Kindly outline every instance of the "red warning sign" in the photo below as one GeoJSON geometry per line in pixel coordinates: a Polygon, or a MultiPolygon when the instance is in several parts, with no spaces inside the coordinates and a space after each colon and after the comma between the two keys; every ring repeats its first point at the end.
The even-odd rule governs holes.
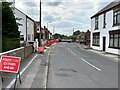
{"type": "Polygon", "coordinates": [[[0,71],[9,72],[18,73],[19,68],[20,66],[20,62],[21,58],[20,57],[6,56],[1,56],[0,65],[0,71]]]}

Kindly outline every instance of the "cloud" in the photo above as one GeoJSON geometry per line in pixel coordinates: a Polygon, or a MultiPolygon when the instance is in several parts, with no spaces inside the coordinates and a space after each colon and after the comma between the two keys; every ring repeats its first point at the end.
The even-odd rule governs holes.
{"type": "Polygon", "coordinates": [[[57,17],[56,17],[53,15],[46,15],[42,18],[46,21],[53,21],[58,20],[57,17]]]}
{"type": "Polygon", "coordinates": [[[60,21],[52,22],[51,25],[52,26],[59,28],[71,28],[76,27],[80,25],[81,25],[81,23],[73,21],[67,20],[62,20],[60,21]]]}
{"type": "Polygon", "coordinates": [[[47,5],[52,6],[58,6],[63,2],[50,2],[46,3],[47,5]]]}
{"type": "Polygon", "coordinates": [[[37,5],[33,2],[23,2],[23,4],[27,7],[31,8],[32,7],[36,7],[37,5]]]}
{"type": "MultiPolygon", "coordinates": [[[[114,0],[42,0],[42,26],[46,25],[48,22],[52,21],[51,25],[50,23],[49,25],[50,29],[51,27],[55,27],[57,29],[54,31],[64,34],[72,34],[73,28],[79,27],[83,31],[90,30],[90,17],[96,13],[101,9],[114,0]]],[[[35,20],[38,21],[39,19],[39,0],[16,0],[16,7],[27,14],[29,16],[35,20]]]]}

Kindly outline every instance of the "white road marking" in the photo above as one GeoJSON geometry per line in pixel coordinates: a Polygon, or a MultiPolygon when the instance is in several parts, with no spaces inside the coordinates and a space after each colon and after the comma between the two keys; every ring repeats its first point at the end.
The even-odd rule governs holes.
{"type": "MultiPolygon", "coordinates": [[[[28,64],[20,73],[21,76],[23,73],[29,66],[38,55],[39,54],[35,55],[34,57],[28,64]]],[[[8,85],[6,88],[6,90],[12,87],[15,82],[15,77],[8,85]]],[[[18,77],[17,76],[17,78],[18,78],[18,77]]]]}
{"type": "Polygon", "coordinates": [[[67,48],[71,51],[70,52],[77,56],[70,48],[67,48]]]}
{"type": "Polygon", "coordinates": [[[72,50],[71,53],[72,53],[77,56],[72,50]]]}
{"type": "MultiPolygon", "coordinates": [[[[97,67],[86,61],[85,59],[81,58],[82,62],[83,61],[94,68],[99,71],[100,71],[102,70],[97,67]]],[[[68,48],[71,52],[72,53],[77,56],[70,48],[68,48]]]]}
{"type": "Polygon", "coordinates": [[[85,59],[81,58],[82,62],[83,61],[94,68],[99,71],[100,71],[102,70],[97,67],[86,61],[85,59]]]}
{"type": "Polygon", "coordinates": [[[85,50],[83,48],[78,45],[79,48],[81,48],[81,50],[85,50]]]}

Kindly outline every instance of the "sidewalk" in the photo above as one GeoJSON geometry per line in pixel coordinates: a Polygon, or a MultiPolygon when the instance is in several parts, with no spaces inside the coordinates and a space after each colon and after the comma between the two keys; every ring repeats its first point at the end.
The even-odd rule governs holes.
{"type": "Polygon", "coordinates": [[[103,51],[95,50],[87,46],[82,44],[83,45],[77,44],[80,48],[85,49],[85,50],[93,52],[106,57],[111,59],[116,62],[118,62],[120,60],[120,56],[119,55],[111,54],[113,53],[108,53],[103,51]]]}
{"type": "MultiPolygon", "coordinates": [[[[48,64],[49,53],[51,49],[53,46],[53,45],[49,47],[46,48],[48,49],[45,49],[45,53],[43,54],[35,53],[31,55],[33,56],[29,56],[28,59],[23,60],[28,62],[27,63],[25,62],[26,64],[23,63],[20,68],[20,72],[22,83],[21,85],[19,82],[19,78],[17,79],[17,83],[16,88],[20,89],[23,88],[28,88],[26,89],[33,88],[46,88],[47,80],[48,64]]],[[[5,89],[14,88],[15,78],[15,74],[14,77],[12,73],[12,79],[8,80],[10,79],[6,79],[5,82],[2,83],[2,88],[5,89]]]]}
{"type": "Polygon", "coordinates": [[[22,84],[18,83],[16,88],[21,88],[19,89],[24,88],[29,88],[27,89],[32,88],[32,89],[36,88],[39,89],[37,88],[41,88],[45,89],[46,88],[47,80],[48,65],[48,61],[50,49],[52,46],[50,47],[45,48],[48,49],[44,51],[47,51],[43,54],[36,54],[36,56],[33,61],[29,67],[26,71],[26,74],[23,74],[22,77],[22,84]]]}

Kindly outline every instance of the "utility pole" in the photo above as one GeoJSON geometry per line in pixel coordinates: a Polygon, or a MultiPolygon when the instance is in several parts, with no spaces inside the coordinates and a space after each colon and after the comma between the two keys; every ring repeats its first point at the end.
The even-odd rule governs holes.
{"type": "Polygon", "coordinates": [[[48,27],[49,29],[48,24],[52,22],[47,22],[47,40],[46,43],[48,47],[49,36],[49,32],[48,31],[49,31],[48,27]]]}
{"type": "Polygon", "coordinates": [[[53,33],[52,37],[54,40],[54,33],[55,27],[53,27],[53,33]]]}
{"type": "Polygon", "coordinates": [[[43,45],[42,44],[41,39],[41,32],[42,34],[41,25],[41,0],[40,1],[40,14],[39,18],[40,22],[40,26],[39,39],[39,46],[43,45]]]}
{"type": "Polygon", "coordinates": [[[74,33],[74,27],[73,29],[73,35],[74,33]]]}
{"type": "Polygon", "coordinates": [[[53,36],[54,34],[55,26],[54,28],[53,26],[53,36]]]}

